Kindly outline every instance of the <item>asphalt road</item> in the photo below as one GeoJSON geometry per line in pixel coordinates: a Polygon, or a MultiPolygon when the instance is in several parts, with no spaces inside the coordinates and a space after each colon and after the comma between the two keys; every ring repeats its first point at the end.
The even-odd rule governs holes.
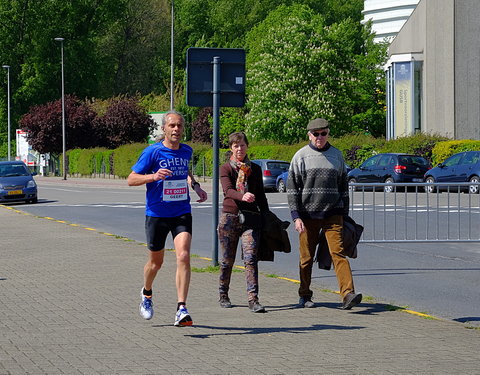
{"type": "MultiPolygon", "coordinates": [[[[359,244],[359,258],[350,261],[357,291],[385,302],[444,318],[480,325],[480,289],[480,243],[410,243],[392,242],[375,244],[359,244]]],[[[41,217],[50,217],[94,228],[101,232],[106,232],[144,242],[144,187],[131,187],[115,184],[103,186],[71,185],[38,179],[39,187],[39,203],[34,205],[15,205],[20,209],[41,217]]],[[[212,207],[210,198],[205,204],[192,203],[194,222],[192,253],[212,258],[212,207]]],[[[298,280],[298,238],[291,225],[289,229],[292,250],[291,254],[276,254],[275,262],[260,262],[260,271],[298,280]]],[[[285,194],[267,193],[271,209],[283,220],[290,220],[285,194]]],[[[332,290],[338,290],[334,272],[314,268],[313,281],[318,286],[332,290]]],[[[170,239],[166,246],[173,247],[170,239]]],[[[241,264],[239,255],[236,260],[241,264]]],[[[298,297],[292,296],[292,301],[298,297]]]]}

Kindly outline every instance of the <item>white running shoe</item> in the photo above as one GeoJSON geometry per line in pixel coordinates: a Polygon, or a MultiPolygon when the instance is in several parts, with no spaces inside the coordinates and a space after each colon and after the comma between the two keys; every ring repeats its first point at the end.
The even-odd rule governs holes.
{"type": "Polygon", "coordinates": [[[193,322],[189,313],[187,309],[183,304],[176,313],[175,319],[174,326],[189,326],[193,325],[193,322]]]}
{"type": "Polygon", "coordinates": [[[153,305],[152,298],[147,296],[143,295],[143,287],[141,293],[142,300],[139,306],[139,310],[140,314],[144,319],[149,320],[153,317],[154,312],[153,309],[153,305]]]}

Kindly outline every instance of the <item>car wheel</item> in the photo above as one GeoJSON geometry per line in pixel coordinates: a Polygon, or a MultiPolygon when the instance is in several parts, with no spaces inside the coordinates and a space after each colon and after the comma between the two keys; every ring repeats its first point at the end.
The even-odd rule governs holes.
{"type": "MultiPolygon", "coordinates": [[[[425,191],[428,193],[435,193],[436,191],[436,190],[435,186],[425,186],[425,191]]],[[[426,182],[427,184],[431,184],[435,183],[434,177],[430,176],[426,178],[426,182]]]]}
{"type": "Polygon", "coordinates": [[[26,203],[36,204],[38,202],[38,198],[32,198],[34,199],[27,200],[26,203]]]}
{"type": "Polygon", "coordinates": [[[286,187],[285,183],[283,179],[280,179],[278,183],[277,188],[278,192],[283,193],[287,192],[286,191],[286,187]]]}
{"type": "Polygon", "coordinates": [[[478,176],[472,176],[469,181],[471,183],[475,183],[475,185],[470,185],[469,188],[469,193],[472,194],[478,194],[479,192],[479,187],[478,182],[479,184],[480,180],[478,176]]]}
{"type": "Polygon", "coordinates": [[[356,179],[354,178],[352,178],[348,180],[349,188],[349,190],[353,192],[356,191],[356,186],[351,186],[351,184],[353,184],[357,183],[356,179]]]}
{"type": "MultiPolygon", "coordinates": [[[[390,193],[394,191],[394,186],[391,186],[387,185],[388,186],[384,186],[384,190],[386,193],[390,193]]],[[[385,183],[388,184],[392,184],[396,181],[392,180],[394,179],[390,177],[385,180],[385,183]]]]}

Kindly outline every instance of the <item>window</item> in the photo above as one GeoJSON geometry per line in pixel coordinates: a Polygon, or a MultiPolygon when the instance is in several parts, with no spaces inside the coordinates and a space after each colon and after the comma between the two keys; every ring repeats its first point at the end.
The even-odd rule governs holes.
{"type": "Polygon", "coordinates": [[[371,168],[377,165],[377,164],[381,157],[381,155],[377,155],[379,156],[375,156],[369,159],[363,163],[362,167],[367,168],[371,168]]]}
{"type": "Polygon", "coordinates": [[[465,155],[464,159],[462,160],[462,164],[472,165],[477,163],[479,159],[480,153],[472,152],[467,152],[465,155]]]}
{"type": "Polygon", "coordinates": [[[379,162],[379,167],[386,167],[391,164],[392,158],[390,155],[386,155],[382,157],[379,162]]]}
{"type": "Polygon", "coordinates": [[[462,153],[458,154],[456,154],[447,159],[443,164],[444,166],[448,167],[457,165],[460,161],[464,154],[462,153]]]}
{"type": "Polygon", "coordinates": [[[267,164],[267,169],[279,169],[283,171],[287,171],[289,168],[289,163],[270,162],[269,162],[267,164]]]}

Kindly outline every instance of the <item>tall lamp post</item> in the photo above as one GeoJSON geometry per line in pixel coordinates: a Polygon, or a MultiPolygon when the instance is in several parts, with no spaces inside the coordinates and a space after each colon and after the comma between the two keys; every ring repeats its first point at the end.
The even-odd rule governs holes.
{"type": "Polygon", "coordinates": [[[7,69],[7,100],[8,124],[7,122],[8,129],[8,133],[7,137],[8,141],[7,140],[8,146],[8,161],[12,160],[11,159],[11,128],[10,101],[10,66],[8,65],[2,65],[2,69],[3,68],[7,69]]]}
{"type": "Polygon", "coordinates": [[[170,87],[171,92],[170,95],[170,110],[174,110],[174,0],[171,0],[171,46],[170,50],[171,54],[170,59],[171,57],[171,68],[170,87]]]}
{"type": "Polygon", "coordinates": [[[65,180],[67,179],[66,168],[66,145],[65,122],[65,108],[64,85],[64,59],[63,46],[64,38],[57,37],[59,38],[54,38],[54,40],[60,42],[61,50],[61,70],[62,92],[62,142],[63,164],[63,179],[65,180]]]}

